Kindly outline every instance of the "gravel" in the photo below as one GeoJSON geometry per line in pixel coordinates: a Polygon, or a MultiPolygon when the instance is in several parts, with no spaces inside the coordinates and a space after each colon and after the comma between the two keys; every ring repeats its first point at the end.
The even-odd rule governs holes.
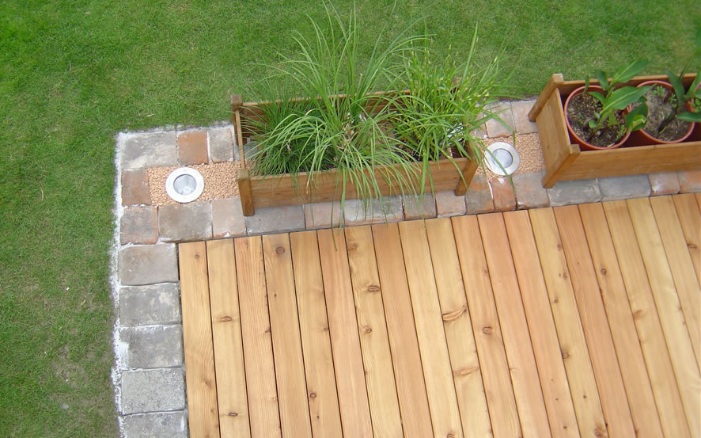
{"type": "MultiPolygon", "coordinates": [[[[203,192],[198,201],[229,198],[238,196],[238,190],[236,174],[240,166],[239,162],[228,162],[186,166],[197,170],[201,173],[204,179],[205,187],[203,192]]],[[[157,167],[148,169],[148,179],[152,203],[154,206],[169,205],[177,205],[178,203],[170,198],[166,193],[165,184],[167,178],[170,173],[181,166],[171,166],[169,167],[157,167]]]]}

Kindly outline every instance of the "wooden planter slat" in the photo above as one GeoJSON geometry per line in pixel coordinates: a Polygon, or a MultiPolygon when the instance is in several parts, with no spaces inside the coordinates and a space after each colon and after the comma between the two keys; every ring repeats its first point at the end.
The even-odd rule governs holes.
{"type": "MultiPolygon", "coordinates": [[[[236,133],[242,165],[237,177],[243,212],[245,216],[252,216],[257,208],[306,204],[304,203],[337,201],[343,199],[358,199],[359,193],[349,180],[343,197],[342,182],[338,171],[334,169],[317,173],[313,184],[308,186],[308,173],[293,175],[253,176],[247,166],[243,145],[254,133],[250,121],[263,116],[259,106],[273,104],[269,102],[242,102],[241,96],[232,96],[232,120],[236,133]]],[[[426,181],[424,192],[431,193],[432,188],[436,191],[453,190],[456,195],[464,195],[477,167],[477,163],[467,158],[458,158],[451,161],[446,159],[430,163],[432,182],[426,181]]],[[[390,182],[387,176],[398,172],[412,182],[416,191],[420,191],[420,183],[419,179],[421,164],[416,162],[409,173],[398,165],[393,166],[392,171],[385,167],[378,167],[373,170],[377,180],[379,192],[382,196],[391,196],[414,192],[409,187],[399,187],[396,181],[390,182]]]]}
{"type": "MultiPolygon", "coordinates": [[[[572,91],[584,85],[584,81],[564,81],[562,75],[556,73],[551,78],[529,113],[529,119],[537,123],[546,169],[543,179],[543,186],[549,188],[559,181],[640,174],[669,171],[701,169],[701,131],[697,128],[688,142],[669,145],[658,145],[626,146],[617,149],[593,151],[583,151],[570,140],[565,121],[563,102],[572,91]]],[[[665,80],[667,76],[640,76],[630,81],[625,85],[635,85],[648,80],[665,80]]],[[[695,75],[686,75],[683,81],[685,86],[689,86],[694,79],[695,75]]]]}

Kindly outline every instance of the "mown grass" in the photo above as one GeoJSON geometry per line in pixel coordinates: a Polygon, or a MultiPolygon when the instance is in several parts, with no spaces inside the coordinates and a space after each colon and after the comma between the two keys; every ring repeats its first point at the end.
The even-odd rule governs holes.
{"type": "MultiPolygon", "coordinates": [[[[276,60],[276,52],[291,53],[293,30],[312,31],[305,14],[321,19],[325,11],[321,2],[256,0],[90,1],[6,0],[0,3],[0,300],[0,436],[46,437],[115,436],[116,416],[110,379],[112,314],[109,279],[109,254],[113,230],[114,137],[117,132],[177,124],[206,125],[228,118],[228,94],[244,91],[266,71],[259,65],[276,60]]],[[[503,51],[512,62],[514,94],[535,95],[552,72],[564,72],[567,78],[580,78],[597,68],[609,71],[640,56],[652,60],[648,73],[682,65],[692,46],[693,30],[701,24],[701,13],[694,0],[596,1],[589,2],[548,0],[405,1],[392,15],[386,2],[356,0],[359,22],[369,33],[386,24],[397,31],[422,16],[430,33],[434,33],[437,47],[466,53],[473,27],[479,21],[481,57],[489,58],[503,51]]],[[[339,9],[349,11],[352,1],[338,1],[339,9]]]]}

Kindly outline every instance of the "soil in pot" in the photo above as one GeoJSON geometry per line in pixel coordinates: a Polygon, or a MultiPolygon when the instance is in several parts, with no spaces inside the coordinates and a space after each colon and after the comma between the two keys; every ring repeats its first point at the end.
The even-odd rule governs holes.
{"type": "Polygon", "coordinates": [[[593,132],[588,124],[589,120],[595,119],[595,114],[601,111],[602,107],[601,103],[594,97],[586,93],[581,93],[570,98],[566,110],[566,116],[573,132],[581,139],[594,146],[605,148],[615,144],[624,136],[621,133],[621,127],[625,120],[624,116],[622,112],[617,112],[615,116],[621,125],[615,126],[606,126],[597,132],[593,132]]]}
{"type": "Polygon", "coordinates": [[[645,96],[647,101],[648,109],[647,122],[643,129],[648,135],[658,140],[665,142],[674,142],[680,140],[689,135],[692,128],[692,124],[675,118],[665,125],[663,125],[667,117],[674,112],[673,98],[675,99],[673,90],[656,82],[645,96]]]}

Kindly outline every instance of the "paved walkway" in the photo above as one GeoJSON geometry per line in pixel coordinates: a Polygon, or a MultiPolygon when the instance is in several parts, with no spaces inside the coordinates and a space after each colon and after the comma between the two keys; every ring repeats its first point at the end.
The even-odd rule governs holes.
{"type": "MultiPolygon", "coordinates": [[[[183,358],[182,328],[176,243],[181,242],[325,228],[336,222],[341,205],[330,203],[256,210],[255,216],[243,218],[238,197],[213,199],[182,205],[160,205],[152,201],[148,170],[167,166],[230,163],[239,159],[231,125],[194,129],[168,129],[139,133],[123,133],[117,138],[116,243],[113,283],[117,320],[115,328],[116,361],[113,374],[121,429],[126,438],[146,436],[179,437],[187,436],[187,420],[183,358]]],[[[383,207],[366,212],[360,202],[348,201],[345,206],[346,224],[353,225],[400,221],[406,219],[442,217],[663,195],[701,191],[701,172],[684,172],[564,182],[546,190],[541,185],[542,171],[515,175],[512,186],[505,178],[480,174],[475,177],[466,196],[455,197],[452,192],[442,192],[419,201],[406,197],[389,198],[383,207]]],[[[533,102],[521,101],[502,104],[504,119],[520,134],[534,133],[537,128],[525,117],[533,102]]],[[[500,125],[487,125],[484,133],[491,138],[509,135],[500,125]]]]}

